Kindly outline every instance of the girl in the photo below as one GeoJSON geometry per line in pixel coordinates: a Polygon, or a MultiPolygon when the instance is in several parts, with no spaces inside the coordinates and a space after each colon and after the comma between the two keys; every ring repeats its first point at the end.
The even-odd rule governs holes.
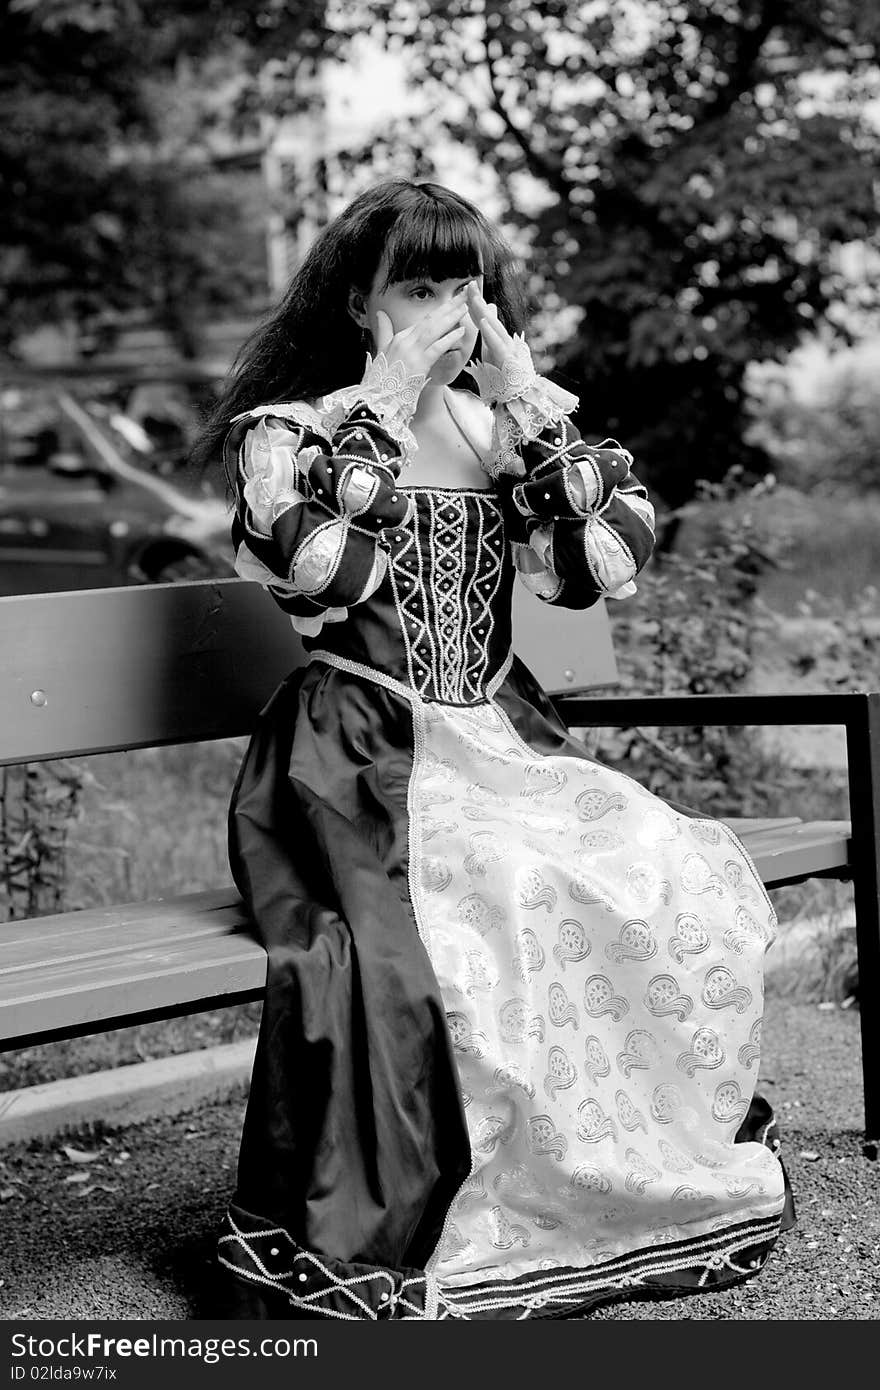
{"type": "Polygon", "coordinates": [[[290,616],[312,658],[273,695],[242,764],[229,815],[232,870],[269,957],[266,997],[235,1192],[219,1247],[242,1317],[505,1318],[573,1315],[616,1296],[713,1287],[759,1270],[787,1217],[786,1186],[769,1117],[752,1101],[762,1009],[762,956],[775,930],[772,908],[750,859],[725,825],[681,813],[587,756],[511,649],[510,606],[515,578],[546,604],[580,608],[629,593],[652,548],[652,508],[623,447],[585,444],[570,421],[577,398],[536,374],[522,332],[522,303],[513,258],[498,234],[471,204],[439,185],[390,181],[363,194],[318,238],[275,317],[253,342],[203,444],[207,452],[230,425],[224,453],[236,500],[234,536],[238,574],[262,583],[290,616]]]}

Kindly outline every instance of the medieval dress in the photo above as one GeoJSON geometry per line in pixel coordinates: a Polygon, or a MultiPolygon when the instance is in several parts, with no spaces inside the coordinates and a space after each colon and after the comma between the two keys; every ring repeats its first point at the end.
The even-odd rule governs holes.
{"type": "Polygon", "coordinates": [[[580,1315],[608,1299],[716,1287],[758,1272],[791,1213],[770,1107],[753,1097],[759,1057],[763,956],[776,927],[772,906],[748,854],[726,825],[672,808],[627,776],[592,759],[511,649],[511,586],[520,581],[544,604],[579,608],[628,594],[652,547],[652,508],[623,447],[584,443],[569,418],[578,400],[536,373],[523,340],[504,367],[472,366],[481,397],[466,398],[485,421],[485,487],[406,486],[404,466],[416,447],[409,425],[423,380],[369,356],[363,381],[310,403],[271,404],[235,420],[227,441],[227,465],[236,480],[237,572],[264,584],[300,633],[311,659],[283,682],[260,717],[235,786],[229,817],[232,871],[268,954],[267,987],[233,1200],[218,1244],[241,1317],[518,1319],[580,1315]]]}

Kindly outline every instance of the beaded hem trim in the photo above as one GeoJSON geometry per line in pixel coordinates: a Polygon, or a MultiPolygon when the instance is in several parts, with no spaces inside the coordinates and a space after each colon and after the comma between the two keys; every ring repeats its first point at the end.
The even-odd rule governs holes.
{"type": "Polygon", "coordinates": [[[466,1287],[446,1287],[432,1273],[413,1270],[397,1273],[386,1269],[325,1259],[297,1245],[282,1227],[247,1232],[228,1214],[228,1232],[220,1237],[218,1260],[239,1278],[283,1298],[303,1314],[340,1320],[432,1320],[490,1318],[521,1320],[534,1316],[566,1316],[581,1307],[654,1290],[685,1292],[757,1275],[780,1231],[781,1217],[759,1218],[704,1235],[622,1255],[585,1269],[553,1269],[525,1275],[514,1281],[492,1281],[466,1287]]]}

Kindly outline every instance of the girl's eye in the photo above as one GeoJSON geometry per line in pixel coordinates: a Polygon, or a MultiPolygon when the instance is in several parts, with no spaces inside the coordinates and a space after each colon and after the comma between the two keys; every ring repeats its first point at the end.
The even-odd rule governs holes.
{"type": "Polygon", "coordinates": [[[411,297],[415,298],[422,295],[429,296],[433,293],[428,286],[417,286],[411,293],[411,297]]]}

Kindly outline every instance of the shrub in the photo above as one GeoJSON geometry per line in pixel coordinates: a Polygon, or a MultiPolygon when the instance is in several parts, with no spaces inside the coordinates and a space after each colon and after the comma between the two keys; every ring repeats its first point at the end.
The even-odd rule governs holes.
{"type": "Polygon", "coordinates": [[[67,849],[69,829],[80,813],[82,792],[90,776],[81,766],[65,760],[49,763],[37,763],[0,769],[0,920],[42,915],[62,910],[67,877],[67,849]]]}
{"type": "Polygon", "coordinates": [[[835,492],[842,488],[880,489],[880,398],[876,386],[877,367],[851,358],[831,365],[816,374],[808,400],[797,394],[787,373],[777,368],[756,371],[751,376],[750,425],[746,438],[769,455],[780,478],[805,492],[835,492]]]}
{"type": "MultiPolygon", "coordinates": [[[[639,595],[622,605],[609,604],[620,677],[618,693],[643,695],[744,693],[753,686],[755,667],[773,652],[778,689],[829,692],[876,687],[880,658],[880,625],[875,588],[867,587],[858,593],[805,591],[794,617],[774,611],[762,600],[761,591],[771,570],[787,569],[794,536],[774,508],[775,481],[772,477],[744,490],[735,475],[720,485],[702,485],[700,499],[675,513],[679,537],[688,537],[687,546],[658,554],[641,576],[639,595]]],[[[798,766],[768,746],[753,727],[709,726],[677,729],[629,729],[601,735],[592,745],[604,760],[622,767],[663,797],[716,816],[798,814],[823,818],[847,816],[845,776],[830,771],[817,790],[814,770],[798,766]]]]}
{"type": "MultiPolygon", "coordinates": [[[[735,475],[723,484],[702,485],[700,502],[680,509],[674,520],[682,522],[701,512],[701,535],[692,550],[659,553],[641,578],[639,596],[623,606],[610,605],[622,693],[645,695],[671,694],[738,693],[746,688],[759,638],[773,626],[773,615],[758,601],[759,578],[771,566],[781,563],[786,541],[767,528],[765,499],[775,484],[770,478],[743,492],[735,475]]],[[[694,726],[677,729],[626,729],[603,738],[602,758],[625,767],[657,794],[712,815],[763,814],[785,771],[773,757],[764,752],[752,729],[733,726],[694,726]]]]}

